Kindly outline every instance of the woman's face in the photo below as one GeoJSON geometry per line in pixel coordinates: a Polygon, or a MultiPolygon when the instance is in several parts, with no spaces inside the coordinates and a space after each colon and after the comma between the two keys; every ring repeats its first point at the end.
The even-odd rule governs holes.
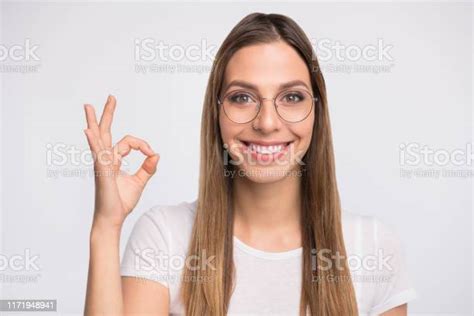
{"type": "Polygon", "coordinates": [[[240,102],[236,111],[242,111],[241,107],[250,106],[255,103],[247,92],[265,99],[261,101],[260,110],[254,120],[244,123],[237,123],[228,117],[229,112],[225,112],[221,103],[219,114],[219,121],[223,143],[231,154],[226,163],[236,165],[235,174],[229,175],[233,177],[244,176],[252,181],[262,183],[268,183],[280,180],[287,175],[298,175],[302,159],[310,144],[314,120],[314,106],[302,121],[291,123],[282,119],[276,110],[271,99],[275,98],[280,92],[284,91],[283,98],[291,102],[303,100],[298,92],[306,91],[312,94],[310,74],[304,61],[293,48],[284,42],[278,41],[273,43],[248,46],[238,50],[231,58],[226,69],[222,92],[219,97],[221,101],[226,102],[223,97],[231,95],[233,102],[240,102]],[[283,88],[280,86],[296,81],[294,85],[283,88]]]}

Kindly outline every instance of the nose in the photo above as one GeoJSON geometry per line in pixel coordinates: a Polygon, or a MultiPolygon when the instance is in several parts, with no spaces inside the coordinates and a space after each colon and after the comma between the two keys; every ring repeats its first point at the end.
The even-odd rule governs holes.
{"type": "Polygon", "coordinates": [[[268,133],[280,129],[282,123],[278,114],[276,110],[272,99],[265,98],[261,100],[260,110],[257,116],[253,122],[253,126],[256,130],[260,130],[261,132],[268,133]]]}

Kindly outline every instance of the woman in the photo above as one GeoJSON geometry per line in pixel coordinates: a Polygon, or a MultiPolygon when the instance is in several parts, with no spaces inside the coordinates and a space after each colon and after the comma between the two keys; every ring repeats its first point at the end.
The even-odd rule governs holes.
{"type": "Polygon", "coordinates": [[[388,227],[372,217],[357,215],[341,210],[336,181],[331,132],[324,80],[310,42],[298,25],[288,17],[276,14],[253,13],[247,16],[234,27],[218,51],[211,71],[203,108],[201,139],[201,158],[199,192],[197,200],[191,203],[154,207],[140,217],[132,232],[121,265],[119,257],[119,241],[122,224],[137,202],[146,183],[155,172],[159,157],[145,141],[127,135],[112,148],[110,129],[116,100],[110,95],[98,124],[92,106],[85,105],[88,127],[85,131],[91,150],[96,156],[96,203],[91,235],[90,266],[85,310],[87,315],[159,315],[172,314],[205,315],[245,314],[316,315],[407,315],[407,302],[416,297],[405,272],[397,236],[388,227]],[[120,159],[132,150],[139,150],[147,157],[138,172],[133,176],[120,173],[120,159]]]}

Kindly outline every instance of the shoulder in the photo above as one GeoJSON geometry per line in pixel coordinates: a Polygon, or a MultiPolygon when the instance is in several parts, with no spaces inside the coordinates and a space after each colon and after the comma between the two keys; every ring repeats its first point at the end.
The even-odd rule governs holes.
{"type": "Polygon", "coordinates": [[[192,202],[182,202],[178,204],[170,205],[155,205],[139,216],[138,220],[134,224],[126,245],[121,264],[121,275],[138,276],[161,282],[166,286],[170,285],[174,290],[174,281],[175,274],[181,271],[169,266],[168,260],[177,259],[182,260],[185,256],[187,251],[192,229],[195,211],[196,201],[192,202]]]}
{"type": "Polygon", "coordinates": [[[365,253],[374,251],[378,248],[388,248],[399,247],[400,240],[395,228],[390,224],[387,223],[372,215],[359,214],[343,208],[341,215],[344,238],[349,248],[351,248],[355,251],[357,250],[367,252],[365,253]]]}
{"type": "Polygon", "coordinates": [[[197,201],[191,202],[183,202],[176,204],[164,204],[156,205],[152,207],[139,216],[133,227],[129,240],[129,244],[145,247],[145,246],[159,249],[170,254],[182,255],[186,253],[193,226],[197,201]]]}
{"type": "Polygon", "coordinates": [[[394,226],[374,216],[357,214],[343,209],[342,217],[344,240],[348,256],[352,257],[354,265],[349,267],[355,280],[354,285],[359,304],[362,311],[370,311],[370,315],[378,315],[392,308],[413,300],[418,296],[411,281],[410,275],[406,267],[404,250],[398,233],[394,226]]]}
{"type": "Polygon", "coordinates": [[[360,214],[344,209],[341,211],[341,218],[344,240],[348,253],[356,253],[361,255],[372,251],[375,245],[375,222],[376,220],[374,216],[360,214]]]}
{"type": "Polygon", "coordinates": [[[171,229],[178,227],[182,227],[188,225],[192,225],[194,219],[197,202],[196,200],[191,202],[182,202],[178,204],[162,204],[153,206],[149,210],[145,212],[140,216],[139,221],[144,219],[155,223],[161,226],[166,226],[171,229]]]}

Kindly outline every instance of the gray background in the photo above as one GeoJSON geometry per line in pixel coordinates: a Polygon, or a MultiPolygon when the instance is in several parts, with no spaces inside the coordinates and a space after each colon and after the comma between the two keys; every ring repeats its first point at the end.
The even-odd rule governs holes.
{"type": "MultiPolygon", "coordinates": [[[[200,119],[208,72],[157,72],[137,73],[137,69],[150,68],[152,64],[209,67],[212,60],[206,56],[198,62],[188,58],[135,60],[135,40],[149,39],[177,47],[204,46],[219,46],[232,27],[249,12],[282,13],[295,19],[311,39],[354,48],[371,47],[382,41],[390,56],[371,60],[365,57],[327,55],[327,50],[319,51],[327,86],[337,165],[337,173],[343,208],[357,213],[374,215],[393,227],[402,240],[408,268],[420,298],[409,304],[410,315],[440,314],[471,315],[473,296],[472,176],[405,176],[407,172],[461,170],[472,172],[472,158],[457,166],[452,160],[447,163],[404,165],[400,159],[403,144],[419,144],[441,152],[466,151],[466,144],[472,144],[472,3],[324,3],[184,3],[81,3],[64,5],[52,3],[3,3],[1,11],[1,46],[23,45],[28,38],[40,60],[16,60],[11,55],[0,62],[0,66],[30,67],[27,73],[15,73],[9,68],[1,74],[1,234],[2,256],[7,258],[30,251],[31,255],[38,255],[39,270],[0,270],[0,275],[29,277],[27,282],[0,282],[1,298],[34,298],[57,299],[61,314],[82,314],[87,276],[89,236],[93,207],[93,180],[90,176],[66,175],[68,171],[87,172],[92,166],[68,156],[63,164],[51,146],[65,146],[87,153],[83,104],[91,102],[100,112],[109,92],[117,97],[118,105],[113,127],[114,142],[128,133],[145,139],[162,155],[158,171],[124,227],[121,246],[122,250],[136,218],[153,205],[193,201],[197,195],[200,119]],[[366,65],[368,70],[383,69],[379,74],[372,71],[346,73],[329,66],[348,67],[366,65]]],[[[141,156],[135,152],[128,160],[131,171],[139,165],[141,156]]]]}

